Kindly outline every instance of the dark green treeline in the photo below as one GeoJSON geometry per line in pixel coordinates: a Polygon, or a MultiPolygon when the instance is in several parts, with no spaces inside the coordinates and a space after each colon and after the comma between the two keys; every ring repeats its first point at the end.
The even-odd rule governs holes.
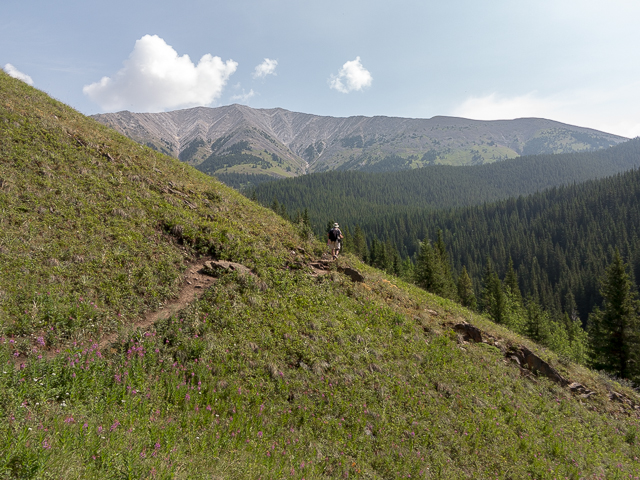
{"type": "MultiPolygon", "coordinates": [[[[399,226],[401,231],[417,230],[423,232],[425,237],[435,239],[437,230],[442,230],[444,241],[448,248],[454,271],[459,274],[464,266],[474,281],[475,292],[481,292],[481,283],[488,259],[500,277],[505,277],[511,261],[519,281],[519,288],[523,295],[533,297],[547,310],[558,313],[568,310],[567,299],[570,293],[575,300],[578,315],[584,322],[594,306],[602,304],[598,283],[617,248],[630,266],[632,278],[640,278],[640,171],[634,170],[624,174],[572,186],[555,188],[535,195],[467,208],[433,212],[417,212],[393,219],[393,223],[399,226]]],[[[374,225],[362,227],[375,235],[388,235],[391,244],[402,245],[405,239],[392,230],[379,230],[374,225]]]]}
{"type": "Polygon", "coordinates": [[[439,209],[475,205],[534,193],[555,186],[577,183],[618,173],[640,166],[640,139],[635,139],[605,150],[571,154],[531,156],[484,165],[463,167],[433,166],[407,171],[374,174],[355,171],[341,171],[313,174],[261,184],[247,194],[265,205],[271,205],[275,199],[290,212],[307,210],[315,233],[320,235],[328,218],[338,219],[341,224],[353,226],[361,225],[368,236],[377,235],[382,242],[387,239],[386,233],[394,233],[400,249],[405,246],[408,254],[413,254],[427,231],[401,230],[406,227],[393,219],[429,209],[439,209]],[[367,227],[384,222],[375,233],[367,227]]]}

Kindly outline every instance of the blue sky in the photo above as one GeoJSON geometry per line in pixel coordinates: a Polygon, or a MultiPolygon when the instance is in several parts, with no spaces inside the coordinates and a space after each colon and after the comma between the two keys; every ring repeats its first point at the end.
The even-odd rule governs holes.
{"type": "Polygon", "coordinates": [[[478,119],[542,117],[631,137],[640,135],[640,2],[624,0],[492,0],[406,1],[352,0],[305,2],[298,0],[169,1],[113,0],[106,2],[31,0],[3,0],[0,21],[0,67],[86,114],[120,110],[163,111],[200,105],[213,106],[241,103],[256,108],[280,107],[294,111],[330,116],[377,115],[426,118],[445,114],[478,119]]]}

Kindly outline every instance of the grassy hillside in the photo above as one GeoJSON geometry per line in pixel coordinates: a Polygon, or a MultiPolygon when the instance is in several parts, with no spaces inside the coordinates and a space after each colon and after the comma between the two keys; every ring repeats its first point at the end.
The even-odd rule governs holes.
{"type": "Polygon", "coordinates": [[[640,474],[637,397],[630,388],[561,359],[461,308],[345,257],[320,272],[310,261],[322,252],[322,246],[303,238],[305,233],[196,170],[126,139],[22,83],[0,73],[0,221],[0,287],[2,294],[0,329],[0,478],[502,478],[632,478],[640,474]],[[200,254],[240,262],[253,272],[220,274],[203,295],[179,312],[144,329],[130,329],[145,314],[166,304],[188,283],[189,266],[200,254]],[[549,362],[568,380],[579,382],[590,390],[571,390],[510,360],[523,344],[549,362]],[[467,342],[451,328],[466,319],[484,331],[484,343],[467,342]],[[354,281],[340,271],[350,266],[359,269],[365,281],[354,281]]]}
{"type": "Polygon", "coordinates": [[[283,235],[284,221],[260,216],[264,210],[244,200],[208,177],[167,157],[140,146],[31,89],[4,76],[2,80],[2,110],[0,156],[2,163],[0,198],[1,218],[0,251],[2,270],[0,281],[3,321],[10,334],[28,334],[53,326],[59,334],[71,335],[80,330],[94,335],[93,327],[111,331],[145,310],[157,307],[178,291],[186,263],[199,255],[212,255],[221,259],[233,258],[259,270],[259,264],[281,256],[294,244],[283,235]],[[249,225],[242,221],[248,215],[258,219],[249,225]],[[93,317],[91,324],[84,326],[82,316],[93,317]],[[257,247],[265,255],[257,255],[257,247]]]}

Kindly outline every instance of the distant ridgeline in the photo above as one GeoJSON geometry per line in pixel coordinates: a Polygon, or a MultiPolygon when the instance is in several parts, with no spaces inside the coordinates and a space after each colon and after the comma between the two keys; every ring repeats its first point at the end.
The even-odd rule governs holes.
{"type": "Polygon", "coordinates": [[[255,190],[256,197],[265,204],[278,204],[280,211],[292,213],[306,210],[315,230],[321,232],[328,221],[338,221],[353,234],[357,225],[371,247],[387,258],[368,258],[369,262],[391,271],[400,267],[394,256],[413,257],[423,239],[435,241],[437,231],[441,230],[456,274],[465,266],[473,280],[476,294],[480,294],[487,257],[500,277],[504,276],[511,258],[523,295],[535,295],[548,310],[563,311],[569,292],[574,295],[580,317],[584,320],[595,304],[600,304],[598,281],[611,260],[613,249],[618,248],[626,262],[630,263],[636,278],[640,278],[640,172],[634,169],[611,177],[587,181],[591,178],[614,174],[640,165],[640,139],[634,139],[618,146],[597,152],[548,156],[538,156],[475,167],[431,167],[412,171],[377,175],[354,172],[335,172],[312,175],[260,185],[255,190]]]}
{"type": "Polygon", "coordinates": [[[485,121],[439,116],[428,119],[417,119],[379,116],[373,117],[356,116],[340,118],[299,113],[280,109],[254,109],[239,104],[214,108],[199,107],[162,113],[143,113],[121,112],[97,115],[92,117],[138,142],[175,157],[239,189],[270,180],[330,171],[392,172],[436,165],[466,166],[493,163],[525,155],[569,153],[605,149],[625,141],[623,137],[541,118],[523,118],[511,120],[485,121]]]}

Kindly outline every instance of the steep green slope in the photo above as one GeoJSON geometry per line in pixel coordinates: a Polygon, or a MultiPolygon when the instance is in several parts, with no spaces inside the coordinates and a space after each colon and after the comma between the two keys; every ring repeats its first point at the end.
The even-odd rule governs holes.
{"type": "Polygon", "coordinates": [[[537,192],[555,186],[581,182],[610,175],[631,169],[640,165],[640,138],[616,146],[595,152],[524,157],[491,164],[465,167],[435,166],[408,171],[372,174],[361,172],[332,172],[309,175],[260,184],[255,189],[257,199],[265,205],[270,205],[274,199],[286,206],[288,213],[307,209],[312,223],[318,232],[325,227],[327,219],[335,219],[346,225],[376,224],[377,217],[391,217],[406,214],[414,209],[436,209],[474,205],[537,192]]]}
{"type": "Polygon", "coordinates": [[[51,326],[63,334],[100,328],[111,331],[143,311],[160,305],[178,290],[186,260],[203,253],[224,259],[232,256],[257,268],[256,244],[264,245],[266,255],[281,255],[285,248],[281,239],[284,222],[278,219],[246,228],[242,223],[243,217],[264,211],[225,188],[221,196],[222,185],[174,160],[142,147],[32,90],[3,77],[0,158],[2,165],[0,196],[0,255],[2,270],[0,281],[1,316],[12,334],[23,334],[51,326]],[[85,325],[82,316],[90,316],[94,320],[85,325]],[[257,227],[263,236],[256,242],[257,227]]]}
{"type": "Polygon", "coordinates": [[[627,478],[640,473],[636,397],[630,388],[559,359],[462,308],[345,258],[320,271],[309,261],[323,246],[301,240],[298,229],[195,170],[125,139],[18,81],[0,73],[0,135],[2,171],[0,246],[2,309],[0,344],[0,476],[7,478],[523,478],[627,478]],[[204,295],[176,314],[136,332],[125,329],[141,313],[157,307],[181,289],[187,263],[201,252],[245,264],[253,273],[222,273],[204,295]],[[589,390],[565,387],[514,363],[523,344],[551,363],[567,379],[582,382],[589,390]],[[466,318],[484,331],[483,343],[465,342],[451,327],[466,318]],[[350,266],[360,270],[365,281],[355,281],[339,272],[350,266]],[[103,349],[104,333],[121,327],[120,336],[103,349]]]}

